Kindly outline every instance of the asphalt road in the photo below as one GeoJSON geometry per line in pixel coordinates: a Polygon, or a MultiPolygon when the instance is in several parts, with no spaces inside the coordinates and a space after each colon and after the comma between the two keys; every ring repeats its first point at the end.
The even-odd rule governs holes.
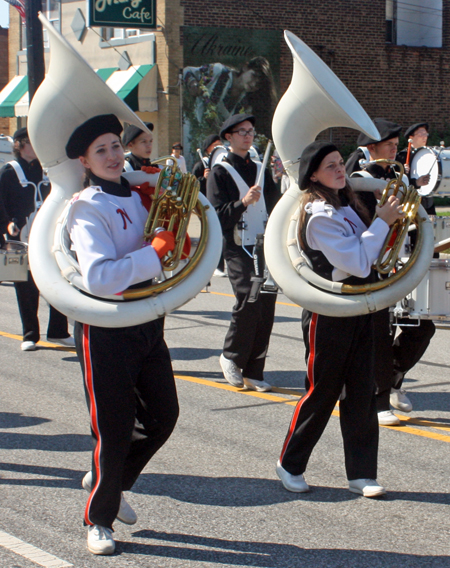
{"type": "Polygon", "coordinates": [[[450,425],[450,332],[442,325],[421,362],[410,373],[405,383],[415,408],[410,415],[400,413],[402,427],[380,429],[379,480],[388,490],[387,496],[373,501],[348,492],[337,409],[313,454],[305,476],[312,492],[301,495],[285,492],[276,476],[275,466],[295,404],[303,390],[304,350],[300,335],[300,309],[280,295],[265,378],[277,387],[275,393],[249,393],[233,388],[223,381],[218,361],[233,299],[228,279],[212,278],[212,288],[166,318],[166,338],[172,354],[181,408],[180,420],[170,440],[149,464],[127,498],[140,517],[133,527],[116,522],[117,553],[111,557],[96,557],[87,552],[82,517],[87,494],[81,487],[82,476],[89,469],[91,444],[80,370],[75,352],[45,343],[45,326],[48,310],[43,300],[41,309],[42,339],[38,352],[20,352],[21,330],[13,286],[0,284],[0,568],[63,567],[130,567],[187,568],[229,566],[305,568],[450,567],[449,517],[450,425]]]}

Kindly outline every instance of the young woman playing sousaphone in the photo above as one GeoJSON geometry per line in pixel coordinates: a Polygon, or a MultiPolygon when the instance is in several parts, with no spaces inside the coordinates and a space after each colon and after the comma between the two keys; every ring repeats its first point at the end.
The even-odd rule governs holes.
{"type": "MultiPolygon", "coordinates": [[[[277,473],[286,489],[295,492],[305,492],[310,489],[303,476],[311,453],[322,434],[337,402],[340,398],[340,422],[344,445],[345,465],[350,491],[369,497],[376,497],[386,492],[377,482],[378,427],[373,370],[375,350],[373,335],[372,318],[370,314],[353,317],[329,317],[303,310],[302,323],[307,367],[306,382],[306,394],[297,404],[277,466],[277,473]]],[[[356,284],[373,281],[372,265],[378,257],[391,224],[402,215],[398,199],[391,195],[383,207],[377,207],[378,218],[372,223],[366,210],[346,181],[344,162],[337,148],[329,142],[314,142],[305,148],[300,159],[299,186],[304,192],[301,201],[301,214],[299,224],[299,238],[303,250],[311,262],[314,272],[330,280],[356,284]]]]}

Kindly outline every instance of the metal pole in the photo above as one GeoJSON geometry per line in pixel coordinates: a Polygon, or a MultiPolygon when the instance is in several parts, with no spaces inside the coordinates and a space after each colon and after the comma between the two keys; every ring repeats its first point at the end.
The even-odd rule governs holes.
{"type": "Polygon", "coordinates": [[[43,33],[42,26],[38,18],[38,14],[42,9],[41,0],[26,0],[25,5],[26,29],[27,55],[28,81],[29,101],[30,103],[37,89],[45,76],[44,50],[43,45],[43,33]]]}

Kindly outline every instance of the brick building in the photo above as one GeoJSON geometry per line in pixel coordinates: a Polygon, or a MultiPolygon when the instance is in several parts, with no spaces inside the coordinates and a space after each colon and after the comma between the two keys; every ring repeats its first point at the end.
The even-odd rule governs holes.
{"type": "MultiPolygon", "coordinates": [[[[291,82],[292,56],[284,41],[282,30],[289,29],[309,45],[333,70],[372,117],[383,116],[406,126],[424,118],[441,137],[445,134],[450,114],[450,104],[447,93],[450,83],[450,0],[349,0],[342,2],[327,0],[227,0],[157,0],[157,28],[152,34],[104,28],[89,29],[80,41],[74,36],[73,23],[75,16],[86,11],[84,1],[64,1],[60,4],[54,2],[53,21],[58,22],[63,34],[94,68],[116,66],[120,56],[126,55],[134,65],[154,63],[156,70],[154,110],[137,113],[145,120],[155,122],[155,152],[161,155],[167,154],[172,142],[181,139],[183,129],[185,141],[191,136],[186,121],[186,82],[182,70],[189,66],[198,69],[222,63],[221,74],[233,72],[238,77],[248,60],[260,55],[269,60],[278,97],[282,95],[291,82]],[[100,40],[97,34],[111,41],[100,40]]],[[[10,9],[9,80],[18,73],[26,75],[26,53],[23,49],[18,14],[10,9]]],[[[337,143],[353,143],[356,137],[355,131],[335,129],[332,136],[337,143]]],[[[197,115],[202,121],[208,108],[200,105],[199,99],[192,102],[191,116],[197,115]]],[[[17,126],[16,118],[10,120],[10,132],[17,126]]],[[[258,100],[254,96],[252,105],[257,106],[258,100]]]]}

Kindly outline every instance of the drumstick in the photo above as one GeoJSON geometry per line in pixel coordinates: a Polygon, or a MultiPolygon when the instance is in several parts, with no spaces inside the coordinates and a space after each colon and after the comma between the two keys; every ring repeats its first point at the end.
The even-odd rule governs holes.
{"type": "Polygon", "coordinates": [[[409,138],[408,141],[408,146],[406,160],[405,165],[408,165],[409,167],[410,162],[410,158],[412,142],[413,142],[412,138],[409,138]]]}
{"type": "MultiPolygon", "coordinates": [[[[272,144],[272,140],[269,140],[267,144],[264,156],[262,165],[259,172],[255,185],[260,186],[263,177],[267,164],[268,159],[272,144]]],[[[253,206],[257,205],[254,201],[253,206]]]]}
{"type": "Polygon", "coordinates": [[[266,148],[263,160],[262,166],[258,175],[255,185],[259,186],[261,183],[267,164],[272,144],[272,140],[269,140],[267,145],[266,148]]]}
{"type": "Polygon", "coordinates": [[[200,148],[198,148],[197,151],[203,164],[205,168],[208,168],[208,163],[207,165],[206,161],[202,155],[200,148]]]}

